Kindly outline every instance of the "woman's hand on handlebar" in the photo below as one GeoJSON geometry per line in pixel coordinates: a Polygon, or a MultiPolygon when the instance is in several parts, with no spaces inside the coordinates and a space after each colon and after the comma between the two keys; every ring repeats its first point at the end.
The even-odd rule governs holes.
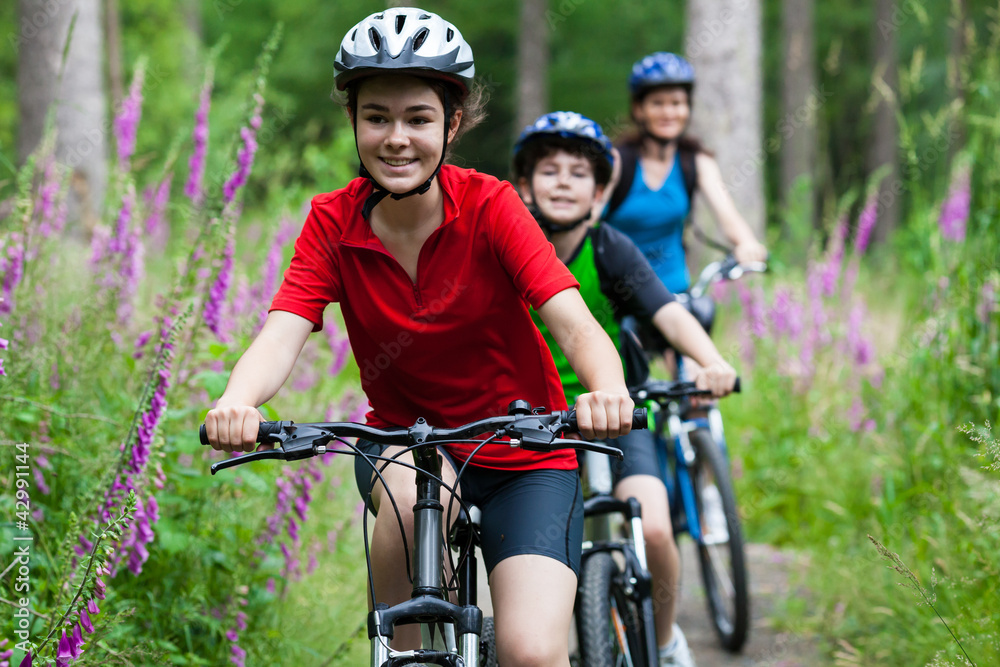
{"type": "MultiPolygon", "coordinates": [[[[737,376],[735,369],[723,360],[719,359],[711,364],[700,368],[695,377],[695,384],[698,389],[711,390],[714,398],[722,398],[733,392],[737,376]]],[[[701,398],[698,402],[705,400],[701,398]]]]}
{"type": "MultiPolygon", "coordinates": [[[[218,406],[207,413],[205,420],[205,424],[210,446],[216,450],[228,452],[252,452],[258,447],[256,441],[259,423],[265,419],[256,407],[243,405],[224,405],[221,400],[218,406]]],[[[261,445],[265,449],[271,449],[271,445],[261,445]]]]}
{"type": "Polygon", "coordinates": [[[597,439],[614,438],[627,434],[631,428],[634,403],[626,391],[622,393],[597,391],[580,395],[576,400],[577,423],[580,434],[587,440],[597,439]]]}
{"type": "Polygon", "coordinates": [[[744,241],[736,245],[733,251],[733,255],[740,264],[755,262],[766,262],[768,258],[768,252],[765,246],[755,239],[744,241]]]}

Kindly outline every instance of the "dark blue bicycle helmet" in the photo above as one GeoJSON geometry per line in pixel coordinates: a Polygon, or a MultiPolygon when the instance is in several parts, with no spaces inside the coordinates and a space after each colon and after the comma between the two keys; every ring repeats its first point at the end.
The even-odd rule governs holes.
{"type": "Polygon", "coordinates": [[[631,94],[635,97],[655,87],[664,86],[683,86],[690,91],[695,83],[695,76],[694,69],[688,61],[677,54],[666,52],[656,52],[643,58],[634,64],[628,81],[631,94]]]}
{"type": "Polygon", "coordinates": [[[558,111],[546,114],[540,117],[522,131],[513,149],[515,172],[519,177],[527,176],[519,166],[519,156],[526,144],[548,137],[555,136],[582,141],[592,148],[592,152],[588,151],[588,154],[606,163],[609,175],[613,164],[612,143],[596,122],[576,112],[558,111]]]}

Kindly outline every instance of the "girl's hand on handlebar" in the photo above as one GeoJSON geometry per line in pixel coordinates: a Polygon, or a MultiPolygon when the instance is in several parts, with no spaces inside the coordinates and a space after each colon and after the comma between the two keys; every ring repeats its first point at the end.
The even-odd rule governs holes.
{"type": "Polygon", "coordinates": [[[597,391],[580,395],[576,400],[577,421],[579,432],[586,440],[614,438],[627,434],[631,430],[632,414],[634,403],[627,393],[616,393],[601,391],[597,391]]]}
{"type": "Polygon", "coordinates": [[[256,407],[241,405],[220,405],[207,413],[205,420],[206,430],[210,445],[214,450],[229,452],[253,452],[257,447],[256,441],[259,423],[265,419],[256,407]]]}
{"type": "Polygon", "coordinates": [[[766,247],[755,239],[745,241],[736,245],[733,251],[733,255],[739,263],[762,262],[766,262],[768,255],[766,247]]]}
{"type": "Polygon", "coordinates": [[[695,384],[698,389],[711,390],[714,398],[722,398],[733,392],[737,376],[735,369],[723,360],[720,359],[710,365],[700,368],[695,378],[695,384]]]}

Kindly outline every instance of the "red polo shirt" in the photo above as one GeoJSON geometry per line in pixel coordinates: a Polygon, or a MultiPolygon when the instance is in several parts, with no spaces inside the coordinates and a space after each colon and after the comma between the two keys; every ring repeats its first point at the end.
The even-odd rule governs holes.
{"type": "MultiPolygon", "coordinates": [[[[537,309],[558,292],[578,285],[509,184],[478,172],[445,165],[438,174],[444,197],[444,222],[428,237],[419,254],[416,284],[383,245],[360,214],[363,203],[373,187],[366,179],[354,179],[346,188],[315,197],[292,260],[270,309],[291,312],[309,320],[320,330],[324,308],[331,302],[339,302],[370,407],[366,422],[374,426],[409,426],[422,416],[433,426],[450,427],[505,413],[509,402],[518,398],[551,411],[566,408],[560,380],[548,348],[529,315],[528,304],[537,309]]],[[[520,470],[543,468],[576,469],[574,451],[541,454],[492,443],[479,451],[472,463],[483,467],[520,470]]],[[[473,445],[449,445],[448,450],[464,461],[473,445]]]]}

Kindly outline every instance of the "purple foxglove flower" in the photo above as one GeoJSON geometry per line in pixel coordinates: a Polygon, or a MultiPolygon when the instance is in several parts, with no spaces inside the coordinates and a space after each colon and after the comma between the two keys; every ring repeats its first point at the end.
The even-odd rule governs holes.
{"type": "Polygon", "coordinates": [[[963,242],[966,235],[966,226],[969,215],[971,199],[970,182],[970,173],[967,167],[959,170],[950,186],[947,197],[942,207],[939,219],[939,225],[943,238],[955,242],[963,242]]]}
{"type": "Polygon", "coordinates": [[[209,297],[204,306],[202,316],[209,329],[221,339],[225,339],[227,335],[222,328],[222,311],[232,278],[233,266],[233,258],[235,250],[235,242],[231,234],[224,251],[223,264],[213,285],[210,290],[209,297]]]}
{"type": "Polygon", "coordinates": [[[9,340],[2,338],[0,338],[0,350],[7,350],[9,346],[9,340]]]}
{"type": "Polygon", "coordinates": [[[156,187],[155,191],[150,192],[147,201],[147,216],[145,222],[145,232],[148,238],[157,239],[157,245],[161,246],[165,245],[166,238],[161,238],[166,229],[163,223],[163,218],[169,199],[172,178],[172,174],[168,174],[162,182],[156,187]]]}
{"type": "Polygon", "coordinates": [[[236,170],[229,178],[223,186],[224,203],[228,204],[234,200],[240,188],[245,184],[250,173],[258,146],[256,138],[256,133],[261,124],[260,112],[264,102],[263,97],[258,93],[255,97],[256,106],[252,115],[250,126],[241,128],[240,135],[243,143],[238,152],[236,170]]]}
{"type": "Polygon", "coordinates": [[[42,471],[38,466],[32,468],[33,475],[37,486],[40,492],[44,495],[48,495],[50,492],[50,488],[47,484],[42,471]]]}
{"type": "Polygon", "coordinates": [[[269,577],[266,583],[266,589],[269,594],[276,594],[276,583],[274,577],[269,577]]]}
{"type": "Polygon", "coordinates": [[[91,615],[96,616],[100,614],[100,610],[95,600],[91,599],[86,606],[87,610],[91,615]]]}
{"type": "Polygon", "coordinates": [[[79,623],[77,623],[74,627],[73,633],[70,639],[71,643],[71,648],[73,652],[73,660],[79,659],[83,652],[81,647],[85,643],[79,623]]]}
{"type": "Polygon", "coordinates": [[[859,216],[857,233],[855,237],[854,246],[854,250],[857,255],[862,255],[866,250],[870,241],[870,237],[877,221],[877,198],[873,195],[868,200],[859,216]]]}
{"type": "Polygon", "coordinates": [[[226,637],[230,642],[234,642],[238,641],[239,637],[235,629],[229,629],[226,633],[226,637]]]}
{"type": "Polygon", "coordinates": [[[20,667],[32,667],[33,661],[33,655],[29,651],[25,656],[19,666],[20,667]]]}
{"type": "Polygon", "coordinates": [[[85,609],[80,611],[80,622],[84,630],[88,633],[94,633],[94,627],[87,611],[85,609]]]}
{"type": "Polygon", "coordinates": [[[57,660],[63,660],[68,661],[74,659],[73,650],[70,639],[66,636],[66,629],[62,629],[61,637],[58,643],[57,652],[57,660]]]}
{"type": "Polygon", "coordinates": [[[247,614],[242,611],[238,611],[236,615],[236,619],[237,629],[240,631],[245,631],[247,627],[247,614]]]}
{"type": "Polygon", "coordinates": [[[134,74],[128,94],[122,102],[114,121],[114,133],[116,140],[119,163],[126,171],[135,148],[137,129],[141,118],[143,97],[142,92],[145,72],[143,67],[139,67],[134,74]]]}
{"type": "Polygon", "coordinates": [[[232,655],[230,659],[231,662],[238,667],[245,667],[245,663],[246,651],[241,648],[237,644],[233,644],[231,651],[232,651],[232,655]]]}
{"type": "Polygon", "coordinates": [[[211,101],[212,82],[206,81],[200,95],[200,103],[195,118],[195,125],[192,138],[194,149],[189,160],[189,177],[184,189],[184,193],[192,202],[196,206],[200,206],[204,198],[203,185],[209,130],[208,117],[211,101]]]}

